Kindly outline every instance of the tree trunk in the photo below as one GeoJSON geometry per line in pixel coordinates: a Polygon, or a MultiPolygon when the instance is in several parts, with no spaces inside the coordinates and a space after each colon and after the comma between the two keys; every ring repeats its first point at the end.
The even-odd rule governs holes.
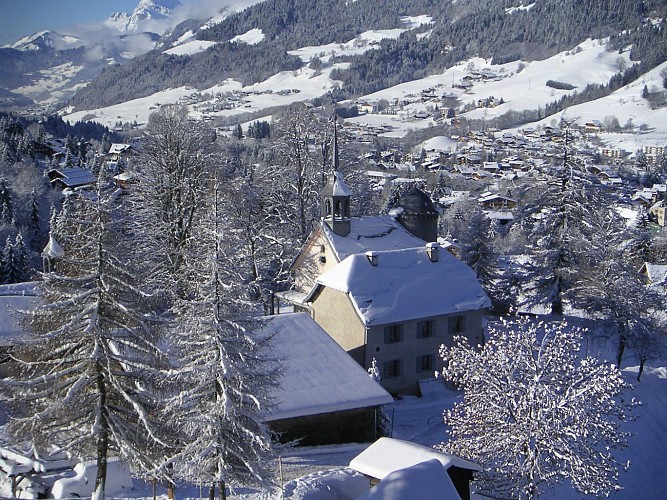
{"type": "Polygon", "coordinates": [[[209,487],[209,500],[215,500],[215,483],[212,483],[209,487]]]}
{"type": "Polygon", "coordinates": [[[103,500],[104,498],[107,467],[107,458],[109,443],[109,426],[106,414],[106,388],[101,366],[97,362],[97,388],[99,396],[100,427],[97,442],[97,472],[92,500],[103,500]]]}
{"type": "Polygon", "coordinates": [[[617,367],[620,371],[622,359],[624,352],[626,344],[626,340],[625,329],[624,325],[621,324],[619,327],[619,344],[618,342],[616,361],[617,367]]]}
{"type": "Polygon", "coordinates": [[[220,479],[219,484],[219,500],[226,500],[226,488],[225,481],[220,479]]]}
{"type": "Polygon", "coordinates": [[[167,489],[167,498],[170,500],[175,500],[175,485],[173,481],[173,464],[169,463],[167,466],[167,482],[168,480],[167,489]]]}
{"type": "Polygon", "coordinates": [[[640,361],[639,369],[637,377],[637,381],[639,382],[642,380],[640,380],[643,373],[646,359],[643,356],[642,358],[641,356],[640,361]]]}

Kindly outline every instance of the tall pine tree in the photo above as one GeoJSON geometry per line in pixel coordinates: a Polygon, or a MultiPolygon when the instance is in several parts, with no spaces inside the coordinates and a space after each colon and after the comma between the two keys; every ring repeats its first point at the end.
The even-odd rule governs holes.
{"type": "Polygon", "coordinates": [[[17,348],[14,357],[18,365],[18,374],[2,381],[2,396],[13,412],[8,428],[16,439],[30,438],[39,448],[54,445],[84,459],[94,459],[98,466],[93,498],[104,499],[107,464],[109,457],[120,456],[146,471],[156,466],[153,451],[161,447],[160,423],[157,419],[157,395],[154,391],[160,379],[158,374],[164,360],[155,323],[151,319],[150,297],[141,290],[128,262],[122,259],[128,254],[121,244],[130,242],[116,211],[110,211],[101,193],[94,201],[84,197],[70,199],[67,223],[58,231],[65,253],[54,271],[44,275],[37,289],[43,305],[27,313],[26,321],[36,341],[17,348]]]}

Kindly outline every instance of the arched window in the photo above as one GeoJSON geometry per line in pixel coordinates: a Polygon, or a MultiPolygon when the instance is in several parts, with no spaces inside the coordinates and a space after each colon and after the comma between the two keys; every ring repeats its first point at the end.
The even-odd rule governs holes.
{"type": "Polygon", "coordinates": [[[341,215],[341,203],[340,201],[336,201],[335,208],[335,212],[334,214],[336,217],[340,217],[341,215]]]}
{"type": "Polygon", "coordinates": [[[331,214],[331,200],[326,199],[325,206],[326,216],[330,216],[331,214]]]}

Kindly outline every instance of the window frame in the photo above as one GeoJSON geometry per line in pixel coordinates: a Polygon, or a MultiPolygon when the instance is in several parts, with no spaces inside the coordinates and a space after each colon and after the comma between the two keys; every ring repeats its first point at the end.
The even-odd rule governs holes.
{"type": "Polygon", "coordinates": [[[383,365],[383,378],[386,379],[398,378],[402,376],[403,372],[403,364],[401,359],[392,359],[384,362],[383,365]]]}
{"type": "Polygon", "coordinates": [[[463,314],[452,316],[448,318],[448,332],[453,335],[465,333],[466,329],[467,317],[463,314]]]}
{"type": "Polygon", "coordinates": [[[416,363],[416,369],[417,373],[433,372],[435,371],[434,366],[434,355],[431,353],[425,354],[417,356],[416,363]]]}
{"type": "Polygon", "coordinates": [[[383,330],[383,336],[384,344],[394,344],[402,342],[404,338],[404,331],[403,324],[398,323],[385,326],[383,330]]]}
{"type": "Polygon", "coordinates": [[[428,319],[426,320],[422,320],[417,322],[416,329],[416,338],[419,339],[433,338],[435,331],[435,319],[428,319]],[[425,335],[425,330],[428,335],[425,335]]]}

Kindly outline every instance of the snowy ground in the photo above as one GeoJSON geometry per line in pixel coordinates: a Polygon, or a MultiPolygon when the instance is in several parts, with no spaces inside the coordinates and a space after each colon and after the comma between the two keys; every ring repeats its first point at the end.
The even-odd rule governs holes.
{"type": "MultiPolygon", "coordinates": [[[[667,434],[664,429],[667,418],[667,366],[648,367],[640,383],[636,381],[637,366],[628,357],[624,371],[627,381],[634,386],[626,395],[638,399],[643,403],[634,412],[637,420],[624,424],[623,430],[633,433],[629,448],[618,452],[617,457],[621,462],[630,461],[628,472],[621,472],[620,482],[624,490],[609,497],[615,499],[667,499],[667,476],[664,471],[667,460],[667,434]]],[[[367,444],[342,445],[294,449],[281,458],[284,489],[283,498],[298,500],[346,500],[355,498],[368,488],[367,482],[356,473],[346,468],[350,461],[365,448],[367,444]]],[[[398,400],[386,409],[393,421],[392,436],[429,446],[442,442],[446,437],[442,414],[460,395],[444,388],[424,398],[411,397],[398,400]]],[[[234,492],[231,498],[251,500],[281,499],[279,488],[271,492],[244,489],[234,492]]],[[[608,343],[600,338],[592,338],[583,350],[604,357],[613,350],[613,343],[608,343]]],[[[181,487],[176,494],[179,499],[206,498],[207,490],[195,486],[181,487]]],[[[572,500],[582,498],[566,485],[544,495],[548,498],[572,500]]],[[[152,499],[152,487],[137,482],[134,494],[124,498],[152,499]]],[[[164,488],[160,488],[158,499],[166,499],[164,488]]]]}

